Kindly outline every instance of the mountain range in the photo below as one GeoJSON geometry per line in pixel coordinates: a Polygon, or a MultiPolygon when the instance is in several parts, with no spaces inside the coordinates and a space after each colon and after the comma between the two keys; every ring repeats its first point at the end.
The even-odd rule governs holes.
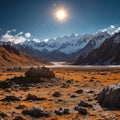
{"type": "Polygon", "coordinates": [[[29,54],[27,55],[32,56],[30,55],[38,57],[45,59],[49,61],[64,61],[76,64],[85,65],[92,64],[90,65],[105,64],[119,64],[119,57],[117,57],[119,54],[119,39],[120,33],[119,35],[120,30],[120,27],[116,27],[112,25],[111,26],[105,29],[97,31],[96,33],[92,34],[83,34],[85,35],[77,34],[72,34],[68,36],[58,37],[57,37],[53,39],[47,39],[42,41],[34,39],[33,40],[27,39],[18,43],[18,42],[14,41],[18,39],[3,39],[3,37],[1,37],[1,41],[0,44],[2,45],[4,44],[11,45],[17,49],[18,49],[24,53],[29,54]],[[110,51],[111,49],[110,55],[108,55],[108,51],[110,51]],[[116,40],[117,38],[117,42],[115,42],[116,40]]]}
{"type": "Polygon", "coordinates": [[[109,38],[105,40],[105,42],[99,47],[93,50],[86,56],[80,55],[78,59],[75,62],[76,65],[79,65],[77,64],[82,65],[120,65],[120,33],[116,33],[116,34],[109,38]]]}
{"type": "Polygon", "coordinates": [[[21,66],[29,66],[38,65],[42,65],[49,64],[48,62],[38,57],[32,56],[33,55],[28,55],[28,54],[22,51],[21,51],[10,45],[0,45],[0,67],[6,67],[21,66]]]}

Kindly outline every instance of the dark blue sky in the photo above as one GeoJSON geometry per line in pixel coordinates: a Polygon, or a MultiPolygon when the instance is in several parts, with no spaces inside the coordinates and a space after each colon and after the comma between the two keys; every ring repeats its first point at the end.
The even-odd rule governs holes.
{"type": "Polygon", "coordinates": [[[102,29],[107,27],[111,25],[115,25],[120,26],[120,0],[0,0],[0,28],[4,31],[15,29],[19,32],[21,31],[25,32],[29,32],[35,37],[42,39],[49,38],[54,38],[52,37],[67,35],[73,33],[77,33],[81,34],[86,33],[93,33],[97,31],[98,29],[102,29]],[[60,5],[64,6],[69,12],[69,18],[66,22],[62,23],[58,22],[53,16],[53,12],[57,6],[59,7],[60,5]]]}

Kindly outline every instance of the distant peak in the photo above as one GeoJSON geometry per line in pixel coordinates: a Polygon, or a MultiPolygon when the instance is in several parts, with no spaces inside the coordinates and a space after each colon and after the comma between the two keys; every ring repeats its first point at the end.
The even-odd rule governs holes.
{"type": "Polygon", "coordinates": [[[106,32],[110,35],[114,35],[116,33],[120,32],[120,27],[114,26],[116,25],[112,25],[106,28],[101,30],[102,32],[106,32]]]}

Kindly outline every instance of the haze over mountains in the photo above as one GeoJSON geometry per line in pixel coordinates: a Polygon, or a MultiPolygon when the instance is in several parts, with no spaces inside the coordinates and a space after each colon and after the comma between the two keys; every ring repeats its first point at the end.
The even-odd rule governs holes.
{"type": "Polygon", "coordinates": [[[112,25],[111,26],[103,30],[99,30],[99,31],[93,34],[87,34],[83,35],[77,34],[79,35],[74,34],[68,35],[70,36],[57,37],[53,39],[48,39],[41,41],[38,39],[36,39],[30,40],[29,35],[28,38],[26,38],[22,35],[23,33],[15,35],[11,35],[10,33],[7,33],[1,37],[1,45],[6,44],[12,45],[14,47],[30,55],[31,56],[32,55],[43,58],[50,61],[65,61],[74,63],[75,61],[75,64],[89,65],[106,64],[120,64],[120,59],[119,55],[120,49],[120,37],[119,30],[120,32],[120,27],[116,27],[112,25]],[[108,54],[108,51],[110,51],[110,54],[108,54]]]}

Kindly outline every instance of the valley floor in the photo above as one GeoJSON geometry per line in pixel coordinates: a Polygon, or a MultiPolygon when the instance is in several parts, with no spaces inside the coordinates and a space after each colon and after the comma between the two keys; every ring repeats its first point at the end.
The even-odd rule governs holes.
{"type": "MultiPolygon", "coordinates": [[[[15,119],[20,118],[19,120],[35,120],[35,118],[33,118],[29,116],[23,115],[22,112],[24,110],[34,108],[32,107],[42,108],[48,111],[50,111],[50,117],[43,117],[36,119],[38,120],[120,120],[120,111],[116,111],[106,110],[100,107],[96,99],[95,99],[97,94],[106,86],[111,84],[120,82],[120,68],[103,68],[105,67],[99,68],[100,67],[93,69],[84,68],[80,69],[80,68],[75,69],[70,68],[66,69],[64,68],[51,68],[54,72],[56,76],[56,82],[53,83],[48,81],[45,85],[42,81],[40,84],[28,86],[23,88],[18,87],[14,88],[14,87],[4,89],[0,88],[0,100],[4,99],[7,95],[12,95],[17,97],[20,98],[20,101],[0,101],[0,115],[3,120],[11,120],[15,119]],[[79,104],[81,100],[85,101],[92,105],[94,107],[90,108],[86,108],[88,112],[87,115],[83,115],[74,110],[74,107],[78,105],[79,104]],[[70,114],[62,115],[55,115],[54,111],[59,109],[60,108],[66,109],[64,108],[66,108],[70,110],[70,114]],[[42,98],[46,98],[44,99],[39,101],[31,100],[25,100],[25,99],[28,94],[36,95],[37,97],[42,98]],[[53,95],[55,92],[60,93],[57,97],[53,95]],[[80,93],[76,91],[81,90],[83,91],[80,93]],[[3,114],[4,112],[6,115],[5,117],[3,114]],[[19,106],[24,106],[22,107],[19,106]]],[[[24,71],[25,70],[16,72],[17,71],[8,71],[4,69],[1,69],[0,76],[0,81],[4,81],[4,80],[12,78],[16,76],[24,76],[24,71]]]]}

